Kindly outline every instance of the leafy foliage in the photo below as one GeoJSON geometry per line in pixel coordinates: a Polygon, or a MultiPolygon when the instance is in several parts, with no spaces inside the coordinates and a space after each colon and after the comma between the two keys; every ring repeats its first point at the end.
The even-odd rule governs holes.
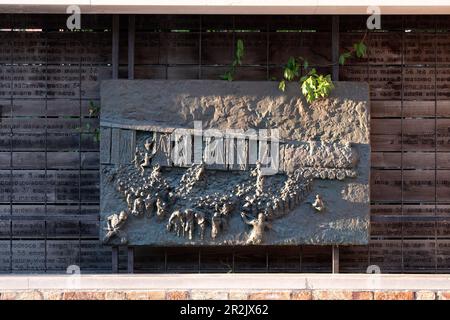
{"type": "Polygon", "coordinates": [[[312,103],[314,101],[318,99],[327,97],[330,93],[333,88],[334,90],[334,85],[331,79],[331,75],[325,75],[317,74],[316,69],[312,68],[310,72],[300,80],[302,83],[301,85],[302,93],[305,97],[308,103],[312,103]]]}
{"type": "MultiPolygon", "coordinates": [[[[289,82],[298,80],[302,93],[305,97],[308,103],[311,103],[319,99],[326,98],[334,88],[330,73],[326,75],[318,74],[315,68],[309,68],[309,62],[302,57],[296,58],[290,56],[283,70],[283,79],[279,82],[278,89],[284,92],[286,89],[286,83],[289,82]],[[306,75],[300,77],[301,73],[306,75]]],[[[337,63],[341,65],[345,64],[346,60],[350,58],[354,55],[358,58],[362,58],[366,56],[367,48],[363,39],[359,42],[355,43],[350,51],[345,52],[341,54],[337,63]]]]}
{"type": "Polygon", "coordinates": [[[236,45],[235,53],[234,55],[234,59],[229,69],[220,77],[222,80],[233,81],[235,76],[236,68],[241,65],[242,65],[242,60],[244,56],[245,52],[244,45],[243,41],[240,39],[238,39],[236,45]]]}
{"type": "Polygon", "coordinates": [[[290,82],[299,79],[299,83],[301,88],[302,93],[309,104],[318,99],[327,97],[334,87],[330,75],[325,75],[318,74],[315,68],[309,69],[309,65],[308,61],[302,58],[296,59],[294,57],[290,57],[284,68],[283,75],[283,79],[279,83],[279,89],[284,92],[286,88],[286,82],[290,82]],[[300,78],[301,65],[306,74],[300,78]]]}
{"type": "MultiPolygon", "coordinates": [[[[80,127],[76,130],[81,133],[87,133],[92,132],[93,134],[93,139],[96,143],[100,142],[100,131],[99,127],[95,128],[89,123],[86,123],[84,127],[80,127]]],[[[100,112],[100,105],[97,104],[92,101],[89,101],[88,112],[89,110],[89,117],[91,118],[95,118],[99,116],[100,112]]]]}
{"type": "Polygon", "coordinates": [[[100,106],[96,104],[92,101],[89,101],[89,109],[88,107],[89,112],[89,116],[92,117],[98,117],[98,116],[100,112],[100,106]]]}
{"type": "Polygon", "coordinates": [[[354,54],[355,54],[357,58],[362,58],[366,56],[367,48],[362,39],[362,41],[353,44],[352,50],[342,53],[339,58],[339,63],[340,65],[344,65],[347,59],[351,58],[354,54]]]}

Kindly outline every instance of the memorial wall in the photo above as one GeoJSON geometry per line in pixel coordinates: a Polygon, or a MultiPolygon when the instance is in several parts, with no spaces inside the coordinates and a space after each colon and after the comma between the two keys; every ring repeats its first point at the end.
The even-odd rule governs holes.
{"type": "MultiPolygon", "coordinates": [[[[84,32],[65,32],[66,15],[4,15],[0,17],[0,273],[64,272],[69,264],[77,264],[86,272],[109,272],[111,268],[111,244],[103,244],[105,218],[128,207],[110,209],[100,217],[100,166],[99,117],[90,113],[90,104],[100,106],[100,85],[102,80],[111,79],[111,15],[86,15],[83,20],[84,32]]],[[[340,70],[340,81],[368,82],[370,90],[370,224],[369,245],[340,246],[340,267],[342,272],[365,272],[368,265],[376,264],[385,272],[450,272],[450,89],[448,75],[450,71],[450,27],[448,16],[383,16],[382,31],[367,33],[368,54],[364,60],[349,60],[340,70]]],[[[187,80],[192,79],[216,80],[227,70],[232,58],[237,37],[243,40],[246,52],[242,67],[237,69],[236,80],[262,82],[281,77],[282,67],[290,56],[302,56],[317,64],[328,64],[331,58],[331,21],[329,16],[139,16],[136,20],[135,79],[187,80]]],[[[153,247],[149,250],[137,248],[135,254],[135,272],[220,272],[239,271],[329,272],[331,268],[331,251],[329,246],[308,245],[269,247],[263,245],[235,247],[219,246],[184,246],[174,232],[160,231],[177,243],[176,247],[153,247]]],[[[364,36],[366,17],[340,16],[340,49],[347,48],[364,36]]],[[[120,78],[127,78],[127,16],[120,20],[120,78]]],[[[145,156],[145,144],[159,129],[121,128],[124,132],[135,131],[139,150],[145,156]]],[[[299,204],[313,210],[310,204],[316,195],[315,191],[299,204]]],[[[120,269],[126,269],[124,251],[120,250],[120,269]]],[[[243,226],[243,239],[250,234],[252,226],[243,226]]],[[[297,135],[294,140],[301,146],[306,140],[297,135]]],[[[162,176],[167,175],[167,166],[161,166],[162,176]]],[[[323,180],[314,178],[313,185],[317,187],[323,180]]],[[[177,167],[173,170],[187,171],[190,167],[177,167]]],[[[350,183],[354,178],[350,177],[338,183],[350,183]]],[[[310,212],[313,218],[328,216],[310,212]]],[[[238,209],[235,220],[243,222],[238,209]]],[[[329,210],[329,198],[324,197],[325,206],[329,210]]],[[[130,215],[129,223],[141,219],[130,215]]],[[[135,151],[130,144],[130,162],[135,151]]],[[[275,230],[266,230],[269,240],[275,230]]],[[[212,235],[209,225],[204,237],[212,235]]],[[[329,67],[321,67],[322,72],[330,72],[329,67]]],[[[196,224],[195,239],[199,238],[196,224]]]]}

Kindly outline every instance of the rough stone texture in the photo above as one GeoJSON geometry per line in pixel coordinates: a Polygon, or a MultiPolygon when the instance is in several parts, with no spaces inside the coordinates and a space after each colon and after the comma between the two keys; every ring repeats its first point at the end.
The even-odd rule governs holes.
{"type": "Polygon", "coordinates": [[[296,291],[293,291],[291,294],[291,299],[294,300],[312,300],[312,292],[309,290],[300,290],[296,291]]]}
{"type": "Polygon", "coordinates": [[[352,300],[373,300],[373,292],[367,291],[356,291],[352,293],[352,300]]]}
{"type": "MultiPolygon", "coordinates": [[[[63,292],[59,291],[47,291],[47,290],[42,292],[43,296],[42,300],[62,300],[63,294],[63,292]]],[[[108,299],[109,296],[107,295],[105,295],[105,299],[108,299]]]]}
{"type": "Polygon", "coordinates": [[[330,290],[332,291],[324,290],[316,290],[318,291],[313,291],[313,300],[351,300],[353,299],[353,295],[352,291],[342,290],[330,290]]]}
{"type": "Polygon", "coordinates": [[[126,299],[129,300],[164,300],[166,297],[166,292],[164,291],[130,291],[126,293],[126,299]]]}
{"type": "Polygon", "coordinates": [[[280,138],[286,140],[309,140],[314,137],[329,141],[340,140],[358,143],[369,143],[368,126],[367,120],[369,95],[368,85],[364,83],[348,82],[335,82],[336,87],[328,99],[316,102],[309,107],[295,83],[288,85],[285,92],[278,91],[277,82],[243,81],[233,82],[206,80],[106,80],[101,83],[101,123],[111,123],[132,128],[149,130],[162,127],[168,130],[175,128],[193,128],[193,121],[202,120],[205,128],[227,129],[272,128],[276,127],[280,129],[280,138]]]}
{"type": "Polygon", "coordinates": [[[95,291],[91,292],[83,291],[73,291],[71,292],[64,292],[62,296],[63,301],[64,300],[105,300],[106,296],[106,292],[100,292],[102,291],[97,292],[95,291]]]}
{"type": "Polygon", "coordinates": [[[195,290],[191,292],[190,297],[193,300],[228,300],[229,296],[228,292],[224,291],[215,291],[207,290],[203,291],[195,290]]]}
{"type": "Polygon", "coordinates": [[[126,298],[126,294],[125,292],[115,291],[109,291],[105,292],[105,300],[125,300],[126,298]]]}
{"type": "Polygon", "coordinates": [[[166,299],[169,300],[186,300],[190,299],[190,292],[188,291],[167,291],[166,294],[166,299]]]}
{"type": "Polygon", "coordinates": [[[288,291],[265,291],[261,292],[257,292],[251,293],[248,295],[248,299],[251,300],[290,300],[290,294],[292,294],[288,291]]]}
{"type": "MultiPolygon", "coordinates": [[[[102,102],[101,125],[160,133],[172,131],[176,128],[194,129],[193,121],[201,120],[205,129],[280,129],[280,137],[298,157],[280,154],[284,162],[281,167],[291,169],[306,165],[311,166],[316,162],[323,169],[354,171],[356,176],[347,175],[341,180],[334,178],[315,176],[311,188],[297,207],[289,208],[288,213],[271,221],[273,228],[264,232],[264,245],[320,244],[368,244],[369,212],[369,181],[370,163],[368,86],[361,83],[336,83],[336,88],[328,99],[317,101],[311,105],[307,104],[295,84],[289,87],[285,93],[278,91],[276,82],[237,82],[190,80],[183,81],[129,80],[109,80],[102,83],[101,96],[102,102]],[[325,212],[317,213],[312,207],[316,194],[320,194],[324,200],[326,208],[325,212]],[[306,152],[314,155],[304,159],[306,152]],[[300,148],[303,152],[295,152],[295,148],[300,148]]],[[[196,237],[190,241],[166,230],[167,219],[160,223],[152,218],[130,216],[124,227],[129,245],[169,245],[173,246],[194,245],[246,245],[251,228],[243,223],[239,210],[235,210],[229,217],[227,230],[214,239],[208,235],[203,241],[196,237]]],[[[127,209],[123,196],[117,192],[114,182],[105,178],[104,170],[110,168],[106,165],[102,168],[101,189],[101,220],[100,237],[104,238],[107,217],[127,209]]],[[[227,192],[236,180],[229,171],[208,170],[208,192],[227,192]]],[[[163,168],[171,178],[176,177],[175,168],[163,168]]],[[[188,208],[193,203],[182,204],[181,210],[188,208]]],[[[121,240],[117,237],[109,244],[117,244],[121,240]]],[[[268,177],[266,184],[271,184],[268,177]]],[[[234,172],[241,176],[242,172],[234,172]]]]}
{"type": "Polygon", "coordinates": [[[414,300],[414,292],[412,291],[375,291],[374,294],[374,300],[414,300]]]}
{"type": "Polygon", "coordinates": [[[415,294],[415,299],[418,300],[435,300],[436,298],[436,293],[432,291],[417,291],[415,294]]]}
{"type": "Polygon", "coordinates": [[[428,290],[412,291],[384,290],[380,291],[324,290],[288,290],[284,291],[277,290],[273,291],[265,290],[260,291],[234,290],[195,290],[182,291],[172,290],[167,291],[123,290],[118,291],[110,290],[104,291],[100,290],[90,291],[35,290],[6,291],[0,292],[0,300],[166,300],[267,300],[374,300],[435,300],[436,298],[440,300],[450,300],[450,291],[441,291],[437,292],[428,290]]]}
{"type": "Polygon", "coordinates": [[[450,291],[439,291],[437,294],[438,301],[439,300],[450,300],[450,291]]]}
{"type": "Polygon", "coordinates": [[[244,291],[245,290],[237,291],[233,290],[229,292],[229,300],[247,300],[248,298],[248,292],[244,291]]]}
{"type": "Polygon", "coordinates": [[[42,300],[44,297],[41,291],[33,290],[31,291],[16,291],[2,292],[0,295],[0,300],[42,300]]]}
{"type": "Polygon", "coordinates": [[[284,156],[286,159],[282,166],[285,171],[291,172],[300,167],[311,167],[334,168],[352,168],[357,164],[358,158],[358,154],[350,145],[339,143],[325,143],[321,141],[303,141],[296,144],[286,144],[284,150],[284,156]]]}

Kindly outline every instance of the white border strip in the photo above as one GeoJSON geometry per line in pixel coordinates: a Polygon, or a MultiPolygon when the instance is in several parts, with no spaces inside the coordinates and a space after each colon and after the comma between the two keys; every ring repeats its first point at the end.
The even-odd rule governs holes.
{"type": "Polygon", "coordinates": [[[450,276],[444,275],[400,275],[378,274],[173,274],[165,274],[163,275],[67,275],[55,276],[50,275],[36,276],[0,276],[0,290],[64,290],[68,289],[87,290],[166,290],[170,289],[185,290],[275,290],[408,290],[450,290],[450,276]],[[76,288],[72,287],[76,282],[76,288]]]}
{"type": "Polygon", "coordinates": [[[448,0],[430,0],[425,3],[421,0],[327,0],[269,0],[262,2],[258,0],[132,0],[128,1],[122,0],[22,0],[0,0],[0,12],[5,13],[66,13],[66,8],[70,5],[78,5],[83,13],[117,13],[140,14],[362,14],[366,15],[368,6],[378,6],[383,14],[450,14],[450,4],[448,0]]]}

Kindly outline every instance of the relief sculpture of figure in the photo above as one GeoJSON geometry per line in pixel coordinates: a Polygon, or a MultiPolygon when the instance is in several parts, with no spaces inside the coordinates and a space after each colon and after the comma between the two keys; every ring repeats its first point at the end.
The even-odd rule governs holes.
{"type": "Polygon", "coordinates": [[[201,212],[196,212],[195,215],[196,221],[199,228],[199,235],[201,240],[204,240],[205,233],[206,229],[206,220],[204,214],[201,212]]]}
{"type": "Polygon", "coordinates": [[[140,162],[141,162],[139,149],[140,148],[136,147],[134,157],[132,161],[132,164],[134,164],[136,168],[140,168],[140,162]]]}
{"type": "Polygon", "coordinates": [[[220,213],[221,212],[215,212],[212,218],[211,219],[211,223],[212,227],[211,232],[211,238],[214,239],[218,236],[222,223],[222,219],[220,213]]]}
{"type": "Polygon", "coordinates": [[[256,161],[256,168],[251,171],[251,176],[257,177],[256,178],[256,195],[258,196],[264,193],[264,176],[261,169],[261,163],[260,161],[256,161]]]}
{"type": "Polygon", "coordinates": [[[151,173],[150,178],[153,183],[158,182],[160,182],[162,179],[161,171],[160,170],[161,168],[159,164],[156,164],[153,168],[151,173]]]}
{"type": "Polygon", "coordinates": [[[117,181],[117,190],[119,193],[123,193],[125,190],[125,186],[123,182],[119,179],[117,181]]]}
{"type": "Polygon", "coordinates": [[[320,196],[320,195],[317,194],[315,200],[312,204],[312,206],[316,211],[321,212],[325,211],[325,206],[323,201],[320,196]]]}
{"type": "Polygon", "coordinates": [[[228,220],[230,215],[233,210],[233,205],[229,202],[228,201],[224,203],[220,209],[220,213],[223,219],[222,220],[222,228],[223,230],[227,230],[228,228],[228,220]]]}
{"type": "Polygon", "coordinates": [[[125,192],[126,196],[126,200],[127,204],[129,210],[131,210],[133,209],[134,199],[135,201],[134,196],[132,191],[129,190],[125,192]]]}
{"type": "Polygon", "coordinates": [[[107,229],[106,227],[107,232],[103,240],[104,243],[107,243],[112,237],[116,236],[120,237],[121,243],[124,244],[128,241],[127,240],[126,233],[122,230],[121,229],[125,223],[128,217],[128,215],[126,211],[122,211],[118,214],[114,214],[107,217],[107,229]]]}
{"type": "Polygon", "coordinates": [[[247,240],[247,244],[260,244],[264,242],[264,238],[265,228],[271,228],[271,224],[267,222],[266,221],[265,216],[263,213],[259,213],[257,218],[250,221],[244,212],[242,213],[241,214],[242,218],[245,223],[252,226],[253,227],[247,240]]]}
{"type": "Polygon", "coordinates": [[[195,214],[194,216],[194,211],[190,209],[186,209],[185,212],[184,227],[184,231],[188,236],[189,240],[191,240],[193,239],[194,227],[194,220],[195,214]]]}
{"type": "Polygon", "coordinates": [[[150,138],[146,140],[144,144],[144,147],[146,151],[144,153],[144,161],[140,165],[141,175],[143,176],[145,173],[145,169],[151,166],[150,163],[150,162],[153,157],[155,153],[153,150],[154,142],[154,140],[150,139],[150,138]]]}
{"type": "Polygon", "coordinates": [[[144,176],[146,167],[147,168],[150,167],[150,163],[151,157],[148,152],[145,152],[144,155],[144,160],[140,165],[140,167],[141,175],[144,176]]]}
{"type": "Polygon", "coordinates": [[[156,199],[149,194],[148,195],[144,201],[145,207],[145,211],[148,218],[152,217],[155,209],[156,199]]]}
{"type": "Polygon", "coordinates": [[[145,206],[143,196],[144,198],[144,194],[145,193],[141,192],[138,197],[134,200],[133,210],[132,210],[131,214],[135,216],[142,216],[144,213],[145,206]]]}
{"type": "Polygon", "coordinates": [[[174,231],[176,235],[180,237],[182,234],[184,225],[183,221],[182,212],[178,210],[177,210],[172,213],[166,226],[168,231],[174,231]]]}
{"type": "Polygon", "coordinates": [[[196,184],[200,186],[204,186],[206,183],[206,174],[205,163],[202,161],[199,165],[197,171],[195,175],[195,178],[196,184]]]}
{"type": "Polygon", "coordinates": [[[166,212],[166,208],[167,206],[165,202],[159,197],[158,197],[156,201],[156,207],[157,209],[156,214],[158,218],[160,221],[164,219],[166,212]]]}

